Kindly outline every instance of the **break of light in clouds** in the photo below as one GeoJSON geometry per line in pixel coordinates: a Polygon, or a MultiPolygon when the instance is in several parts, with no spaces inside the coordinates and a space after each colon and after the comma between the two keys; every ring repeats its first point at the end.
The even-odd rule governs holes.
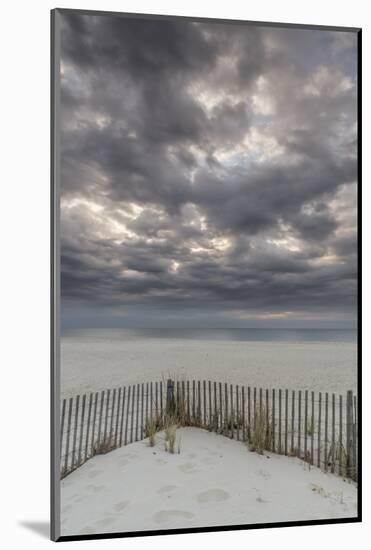
{"type": "Polygon", "coordinates": [[[68,326],[355,326],[357,280],[356,229],[357,128],[356,123],[356,33],[306,30],[87,15],[62,14],[61,81],[62,102],[61,273],[63,323],[68,326]]]}

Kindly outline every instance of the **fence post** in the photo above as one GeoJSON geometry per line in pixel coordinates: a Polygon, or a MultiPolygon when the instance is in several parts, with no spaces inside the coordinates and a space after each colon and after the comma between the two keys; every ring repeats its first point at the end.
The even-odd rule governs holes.
{"type": "Polygon", "coordinates": [[[60,432],[60,458],[62,455],[63,439],[64,423],[65,415],[66,403],[66,399],[63,399],[62,405],[62,409],[60,427],[61,425],[60,432]]]}
{"type": "Polygon", "coordinates": [[[284,452],[287,457],[288,451],[288,389],[285,389],[285,443],[284,452]]]}
{"type": "Polygon", "coordinates": [[[308,447],[307,449],[308,443],[308,390],[305,390],[305,401],[304,416],[305,420],[303,421],[305,422],[304,429],[304,460],[309,462],[307,454],[308,452],[308,447]]]}
{"type": "Polygon", "coordinates": [[[224,422],[223,400],[222,395],[222,384],[223,383],[219,382],[219,397],[220,415],[220,432],[224,431],[223,430],[224,422]]]}
{"type": "Polygon", "coordinates": [[[358,479],[358,473],[357,456],[357,452],[358,430],[358,425],[357,404],[357,400],[356,396],[353,397],[354,403],[354,407],[353,430],[353,479],[357,481],[358,479]]]}
{"type": "Polygon", "coordinates": [[[342,467],[343,447],[343,416],[342,399],[342,395],[340,395],[339,398],[339,475],[342,475],[342,467]]]}
{"type": "Polygon", "coordinates": [[[174,388],[174,382],[172,379],[168,379],[167,382],[166,406],[166,413],[167,415],[171,415],[174,413],[175,409],[174,388]]]}
{"type": "Polygon", "coordinates": [[[246,441],[246,427],[245,422],[246,424],[245,417],[245,386],[242,386],[242,419],[243,441],[246,441]]]}
{"type": "Polygon", "coordinates": [[[328,394],[326,391],[325,396],[325,431],[324,452],[324,462],[325,460],[324,467],[326,472],[328,469],[328,394]]]}
{"type": "Polygon", "coordinates": [[[282,452],[282,439],[281,434],[282,414],[282,391],[280,387],[279,392],[279,407],[278,416],[279,420],[278,439],[278,454],[281,454],[282,452]]]}
{"type": "Polygon", "coordinates": [[[75,465],[76,443],[77,437],[78,424],[79,408],[79,403],[80,397],[81,396],[77,395],[75,405],[75,412],[74,425],[73,438],[72,459],[71,467],[73,471],[75,465]]]}
{"type": "Polygon", "coordinates": [[[332,449],[331,462],[331,473],[334,473],[335,469],[336,452],[335,451],[335,413],[336,415],[335,408],[335,394],[332,394],[332,432],[331,445],[332,449]]]}
{"type": "Polygon", "coordinates": [[[349,478],[352,474],[352,459],[353,437],[353,399],[352,390],[347,391],[346,414],[346,442],[347,448],[346,473],[349,478]]]}
{"type": "Polygon", "coordinates": [[[321,420],[322,412],[322,394],[323,393],[319,392],[318,411],[318,431],[317,438],[318,436],[317,455],[317,465],[320,469],[321,465],[321,426],[322,418],[321,420]]]}
{"type": "Polygon", "coordinates": [[[294,446],[294,442],[295,422],[295,390],[292,390],[292,396],[291,425],[291,455],[295,454],[294,446]]]}

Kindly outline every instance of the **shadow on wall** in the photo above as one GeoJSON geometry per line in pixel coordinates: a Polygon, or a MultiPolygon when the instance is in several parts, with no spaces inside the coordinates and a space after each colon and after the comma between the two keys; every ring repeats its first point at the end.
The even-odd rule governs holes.
{"type": "Polygon", "coordinates": [[[20,525],[20,526],[30,530],[37,534],[43,538],[45,538],[49,539],[50,537],[50,523],[46,521],[21,521],[17,523],[20,525]]]}

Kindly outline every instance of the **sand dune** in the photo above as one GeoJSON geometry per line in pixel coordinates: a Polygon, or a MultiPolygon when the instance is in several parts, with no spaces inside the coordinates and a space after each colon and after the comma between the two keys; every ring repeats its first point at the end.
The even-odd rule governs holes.
{"type": "Polygon", "coordinates": [[[356,485],[333,474],[327,474],[296,459],[267,453],[263,456],[248,451],[245,444],[196,428],[182,428],[177,431],[181,453],[171,454],[165,451],[163,434],[157,434],[155,447],[150,447],[147,440],[132,444],[104,455],[96,456],[61,482],[61,535],[101,533],[226,525],[352,517],[356,516],[356,485]]]}

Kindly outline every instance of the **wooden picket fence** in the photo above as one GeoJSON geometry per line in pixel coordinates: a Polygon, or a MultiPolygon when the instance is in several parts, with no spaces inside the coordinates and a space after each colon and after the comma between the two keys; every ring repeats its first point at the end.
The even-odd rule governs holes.
{"type": "Polygon", "coordinates": [[[267,451],[299,458],[314,466],[356,480],[358,476],[358,438],[357,399],[350,390],[345,396],[319,392],[267,389],[202,380],[174,381],[170,379],[166,382],[159,381],[130,385],[63,399],[61,403],[60,432],[60,473],[63,478],[96,454],[102,454],[147,437],[146,430],[147,423],[152,420],[160,430],[168,418],[183,426],[197,426],[237,440],[247,442],[250,448],[259,452],[267,451]]]}

